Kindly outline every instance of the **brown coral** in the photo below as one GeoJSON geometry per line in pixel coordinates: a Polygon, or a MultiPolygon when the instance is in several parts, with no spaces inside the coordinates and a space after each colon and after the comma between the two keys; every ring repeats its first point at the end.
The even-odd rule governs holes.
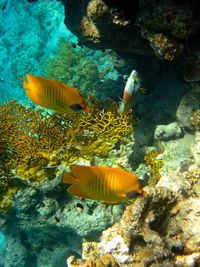
{"type": "MultiPolygon", "coordinates": [[[[66,156],[62,160],[70,161],[70,157],[93,156],[93,155],[106,156],[113,146],[117,141],[122,141],[129,135],[133,135],[133,120],[131,112],[122,114],[117,112],[117,105],[107,100],[100,102],[90,98],[91,109],[91,113],[78,113],[68,114],[52,113],[54,114],[45,113],[39,109],[34,110],[30,107],[28,108],[14,101],[8,102],[4,104],[0,107],[0,149],[2,161],[0,166],[4,173],[8,175],[13,168],[21,176],[28,178],[36,175],[40,169],[48,165],[51,155],[57,153],[64,146],[66,147],[65,152],[66,156]],[[105,110],[101,111],[103,105],[105,110]]],[[[2,187],[7,184],[6,180],[1,180],[2,187]]]]}
{"type": "Polygon", "coordinates": [[[70,0],[63,0],[66,12],[65,15],[66,16],[65,23],[69,30],[74,33],[83,44],[93,49],[104,49],[109,48],[124,52],[128,54],[153,55],[153,52],[162,59],[171,60],[176,58],[183,51],[182,47],[187,46],[187,42],[198,44],[198,30],[200,26],[199,11],[199,4],[197,0],[193,1],[188,1],[184,0],[178,1],[170,0],[166,1],[148,0],[133,1],[97,0],[86,1],[70,0]],[[147,42],[148,38],[143,38],[143,31],[156,33],[154,37],[152,34],[152,42],[147,42]],[[196,33],[197,38],[192,40],[188,38],[196,33]]]}
{"type": "Polygon", "coordinates": [[[149,184],[153,186],[155,186],[160,179],[161,178],[160,169],[162,169],[164,165],[164,163],[162,159],[157,159],[157,157],[163,152],[159,151],[147,151],[144,160],[147,165],[151,165],[151,171],[150,169],[151,176],[149,178],[149,184]]]}
{"type": "Polygon", "coordinates": [[[42,110],[38,109],[35,110],[30,107],[29,108],[17,103],[15,100],[1,105],[0,110],[0,125],[1,145],[0,149],[3,153],[3,157],[12,163],[15,167],[18,165],[33,159],[33,158],[48,157],[54,152],[56,151],[63,145],[64,141],[69,143],[73,142],[75,132],[75,129],[78,129],[77,121],[72,119],[74,115],[64,115],[56,113],[51,115],[47,113],[43,114],[42,110]]]}
{"type": "Polygon", "coordinates": [[[177,43],[178,42],[162,33],[157,33],[159,34],[154,34],[149,37],[148,40],[150,41],[150,45],[154,51],[154,52],[159,58],[164,59],[170,61],[174,60],[176,57],[180,55],[183,50],[183,46],[182,45],[177,43]]]}
{"type": "Polygon", "coordinates": [[[21,178],[26,179],[26,182],[41,182],[45,177],[49,179],[54,179],[57,173],[59,164],[67,165],[78,159],[88,160],[92,161],[94,156],[106,157],[117,141],[122,142],[128,135],[133,136],[133,125],[134,121],[131,113],[117,113],[118,106],[108,100],[97,102],[93,97],[89,97],[89,101],[91,105],[91,113],[80,113],[66,114],[56,113],[50,114],[39,109],[28,108],[20,104],[15,101],[7,102],[0,106],[0,155],[1,159],[0,164],[1,175],[0,180],[0,210],[7,213],[12,208],[13,194],[9,192],[15,192],[22,187],[22,182],[21,178]],[[15,184],[14,175],[20,177],[21,183],[15,184]],[[102,110],[103,106],[106,109],[102,110]]]}
{"type": "Polygon", "coordinates": [[[190,116],[190,121],[192,124],[195,130],[199,130],[200,128],[200,111],[199,109],[195,109],[197,110],[194,110],[191,117],[190,116]]]}
{"type": "Polygon", "coordinates": [[[109,142],[113,143],[117,143],[118,141],[122,142],[125,138],[129,136],[133,138],[134,130],[134,126],[137,122],[133,117],[132,113],[130,110],[126,112],[122,113],[118,112],[118,105],[107,99],[102,101],[98,101],[91,97],[89,103],[91,100],[92,104],[91,112],[86,114],[80,118],[80,128],[86,129],[94,134],[94,136],[102,139],[109,142]]]}
{"type": "Polygon", "coordinates": [[[115,267],[119,266],[115,261],[114,257],[110,254],[104,254],[100,256],[97,255],[94,260],[88,259],[84,260],[82,259],[78,259],[76,260],[74,256],[70,256],[67,260],[68,267],[82,266],[83,267],[105,267],[103,266],[111,267],[115,267]]]}
{"type": "Polygon", "coordinates": [[[131,116],[127,116],[130,114],[130,111],[126,113],[116,113],[114,114],[110,111],[106,112],[103,110],[98,114],[95,115],[97,116],[92,116],[89,114],[81,118],[80,123],[80,127],[83,127],[88,130],[91,131],[97,136],[107,141],[112,141],[110,142],[115,143],[120,140],[121,141],[127,136],[130,134],[133,134],[133,127],[131,119],[131,116]]]}
{"type": "Polygon", "coordinates": [[[199,199],[189,198],[191,199],[183,199],[178,194],[174,193],[163,187],[152,188],[146,187],[145,190],[149,193],[146,198],[137,199],[134,204],[127,206],[123,215],[119,221],[103,232],[100,242],[87,242],[83,243],[83,258],[92,260],[93,262],[95,258],[105,254],[111,254],[120,266],[153,266],[159,262],[161,266],[174,266],[175,261],[180,266],[189,266],[185,263],[191,259],[195,267],[199,261],[199,253],[200,249],[199,242],[200,233],[199,210],[199,199]],[[186,257],[189,253],[192,257],[186,257]],[[183,265],[180,265],[182,261],[183,265]]]}

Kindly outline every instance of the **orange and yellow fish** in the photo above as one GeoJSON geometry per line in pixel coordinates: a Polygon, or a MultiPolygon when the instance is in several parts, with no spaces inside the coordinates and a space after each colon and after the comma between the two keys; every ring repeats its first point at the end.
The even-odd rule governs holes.
{"type": "Polygon", "coordinates": [[[83,110],[90,110],[89,106],[85,103],[78,90],[63,83],[58,81],[39,76],[32,75],[28,74],[25,74],[27,81],[21,76],[20,77],[23,81],[23,88],[25,88],[27,96],[36,104],[46,108],[51,109],[58,112],[68,113],[75,112],[83,110]]]}
{"type": "Polygon", "coordinates": [[[143,196],[147,196],[147,193],[143,191],[138,178],[133,174],[129,172],[122,169],[114,168],[110,167],[86,166],[82,166],[74,164],[70,166],[71,173],[64,171],[62,177],[62,183],[72,184],[67,190],[70,194],[78,196],[84,198],[101,201],[105,203],[119,203],[124,201],[128,201],[135,198],[140,195],[143,196]]]}

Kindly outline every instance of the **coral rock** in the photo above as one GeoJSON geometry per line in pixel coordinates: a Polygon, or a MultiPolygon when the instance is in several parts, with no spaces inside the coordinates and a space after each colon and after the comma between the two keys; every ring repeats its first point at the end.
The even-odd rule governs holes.
{"type": "Polygon", "coordinates": [[[199,255],[200,247],[199,243],[200,233],[200,223],[199,216],[200,212],[199,203],[200,199],[184,199],[179,195],[168,190],[162,187],[153,188],[147,187],[145,189],[148,193],[148,197],[137,199],[133,205],[128,205],[121,219],[111,227],[103,232],[100,242],[89,242],[83,243],[83,259],[87,260],[89,259],[93,261],[95,258],[105,254],[111,254],[120,266],[145,266],[151,264],[155,264],[159,261],[162,266],[174,266],[174,262],[179,266],[195,266],[199,261],[199,255]],[[189,263],[192,265],[185,265],[189,263]]]}
{"type": "Polygon", "coordinates": [[[168,125],[157,125],[154,134],[154,138],[157,139],[165,141],[172,139],[176,139],[181,137],[182,135],[182,131],[178,123],[176,122],[174,122],[168,125]]]}
{"type": "Polygon", "coordinates": [[[153,53],[166,60],[173,60],[183,51],[183,40],[187,41],[189,36],[195,34],[200,25],[200,21],[198,15],[199,10],[198,1],[194,1],[190,2],[186,1],[158,1],[155,0],[151,1],[147,0],[135,1],[95,0],[89,1],[67,0],[63,0],[65,7],[65,23],[69,30],[76,35],[83,44],[93,49],[102,49],[109,48],[133,54],[153,55],[153,53]],[[149,40],[148,36],[151,36],[151,40],[149,40]]]}
{"type": "Polygon", "coordinates": [[[183,45],[177,43],[176,41],[161,33],[159,34],[155,34],[148,38],[150,42],[150,46],[151,46],[154,52],[159,58],[164,59],[169,61],[173,60],[182,53],[183,49],[183,45]]]}
{"type": "Polygon", "coordinates": [[[195,109],[197,110],[193,110],[195,111],[193,112],[191,118],[190,116],[190,121],[192,124],[195,130],[199,130],[200,128],[200,111],[199,109],[195,109]]]}
{"type": "Polygon", "coordinates": [[[179,124],[183,129],[183,130],[187,130],[191,131],[193,128],[190,119],[194,110],[199,108],[199,100],[190,92],[189,92],[183,96],[178,107],[176,111],[176,116],[178,120],[179,124]]]}

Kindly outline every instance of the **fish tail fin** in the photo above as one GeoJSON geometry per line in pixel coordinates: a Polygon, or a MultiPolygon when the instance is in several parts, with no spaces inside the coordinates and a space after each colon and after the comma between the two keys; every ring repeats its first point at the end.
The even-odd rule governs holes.
{"type": "Polygon", "coordinates": [[[23,88],[25,89],[29,89],[29,83],[21,76],[19,76],[20,80],[21,78],[23,82],[23,88]]]}
{"type": "Polygon", "coordinates": [[[64,170],[62,176],[61,181],[62,183],[73,184],[75,183],[76,179],[72,174],[64,170]]]}

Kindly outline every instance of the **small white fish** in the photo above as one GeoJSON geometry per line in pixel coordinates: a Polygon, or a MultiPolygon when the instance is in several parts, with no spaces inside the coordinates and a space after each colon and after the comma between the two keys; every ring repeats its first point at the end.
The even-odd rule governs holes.
{"type": "Polygon", "coordinates": [[[135,70],[133,70],[130,75],[128,79],[125,87],[123,96],[123,100],[120,104],[119,108],[119,112],[127,111],[128,110],[136,103],[138,96],[140,92],[141,84],[141,79],[139,73],[135,70]]]}

